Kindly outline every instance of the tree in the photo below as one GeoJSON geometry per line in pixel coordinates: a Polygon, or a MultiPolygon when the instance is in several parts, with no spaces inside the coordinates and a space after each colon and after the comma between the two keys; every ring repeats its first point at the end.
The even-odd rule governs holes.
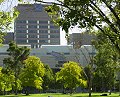
{"type": "Polygon", "coordinates": [[[13,72],[15,77],[15,87],[14,85],[15,94],[17,94],[17,90],[19,87],[17,86],[20,86],[19,73],[20,75],[21,70],[24,66],[23,67],[23,62],[28,56],[30,52],[29,53],[30,49],[26,47],[20,47],[15,44],[17,43],[12,42],[9,44],[9,48],[7,50],[9,57],[4,59],[3,62],[5,65],[6,72],[8,70],[10,71],[8,72],[13,72]]]}
{"type": "MultiPolygon", "coordinates": [[[[95,77],[99,78],[98,77],[102,79],[101,81],[102,85],[101,83],[102,86],[101,86],[104,91],[106,87],[107,89],[111,90],[114,84],[115,78],[117,71],[119,63],[118,60],[119,56],[117,52],[115,51],[115,47],[113,46],[112,45],[109,41],[108,37],[104,36],[103,33],[99,32],[98,31],[97,38],[98,40],[94,42],[95,46],[97,50],[97,53],[95,57],[96,70],[95,75],[98,75],[95,77]]],[[[106,29],[105,27],[105,29],[109,31],[109,29],[106,29]]],[[[99,81],[101,80],[97,81],[97,82],[101,82],[99,81]]]]}
{"type": "Polygon", "coordinates": [[[73,93],[73,91],[76,87],[81,86],[86,86],[86,82],[83,77],[83,75],[82,77],[83,72],[82,68],[77,64],[79,63],[73,62],[66,62],[68,63],[64,63],[63,66],[60,71],[56,73],[57,77],[57,81],[61,80],[63,83],[65,88],[68,88],[72,91],[69,93],[73,93]]]}
{"type": "Polygon", "coordinates": [[[6,91],[8,91],[12,90],[13,83],[14,81],[14,74],[12,73],[10,73],[7,71],[3,69],[5,68],[1,67],[0,68],[0,90],[5,94],[6,91]]]}
{"type": "MultiPolygon", "coordinates": [[[[51,2],[52,5],[46,8],[46,10],[51,16],[54,19],[55,23],[62,27],[66,32],[66,36],[68,36],[68,29],[76,25],[78,25],[79,28],[86,28],[88,30],[93,29],[95,27],[99,29],[104,35],[105,36],[107,36],[111,43],[115,47],[117,52],[120,54],[120,21],[120,6],[119,8],[120,3],[119,0],[83,0],[55,0],[58,2],[51,2]],[[103,28],[103,22],[107,28],[108,26],[109,28],[112,32],[113,33],[106,32],[103,28]],[[105,13],[105,11],[106,10],[109,10],[108,13],[105,13]],[[104,11],[103,8],[105,9],[105,10],[104,11]]],[[[49,2],[44,2],[40,0],[34,0],[38,2],[48,3],[49,2]]]]}
{"type": "Polygon", "coordinates": [[[29,87],[34,87],[38,89],[42,89],[42,85],[43,81],[42,77],[44,76],[45,72],[44,64],[42,63],[38,57],[33,56],[29,56],[24,62],[25,66],[23,69],[21,75],[20,73],[20,78],[22,82],[22,86],[26,88],[26,95],[30,94],[29,93],[29,87]]]}
{"type": "Polygon", "coordinates": [[[44,91],[50,88],[50,85],[51,87],[53,82],[54,84],[54,75],[52,69],[48,66],[50,65],[46,65],[44,66],[45,68],[45,73],[43,77],[43,86],[42,84],[43,91],[44,91]]]}

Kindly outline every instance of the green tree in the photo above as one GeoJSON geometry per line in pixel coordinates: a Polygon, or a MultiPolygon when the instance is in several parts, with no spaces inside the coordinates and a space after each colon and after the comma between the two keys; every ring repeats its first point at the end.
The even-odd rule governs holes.
{"type": "Polygon", "coordinates": [[[54,76],[52,69],[48,66],[50,65],[46,65],[44,66],[45,68],[45,73],[43,77],[43,86],[42,84],[43,91],[47,90],[47,89],[51,88],[52,84],[53,82],[54,84],[54,79],[55,81],[54,76]]]}
{"type": "Polygon", "coordinates": [[[63,82],[65,88],[68,88],[72,91],[69,93],[73,93],[73,91],[76,87],[81,86],[86,86],[86,82],[83,77],[83,75],[82,77],[83,72],[82,68],[77,64],[79,63],[73,62],[66,62],[68,63],[64,63],[63,66],[60,71],[56,73],[57,77],[58,78],[56,78],[58,82],[59,80],[63,82]]]}
{"type": "Polygon", "coordinates": [[[25,66],[22,71],[20,75],[20,78],[22,82],[22,86],[26,88],[26,95],[30,94],[29,93],[29,89],[30,87],[34,87],[38,89],[42,89],[42,85],[43,81],[42,77],[44,76],[45,72],[44,64],[42,63],[38,57],[33,56],[29,56],[24,62],[24,66],[25,66]]]}
{"type": "Polygon", "coordinates": [[[13,84],[15,84],[14,88],[15,92],[16,95],[17,93],[17,89],[19,89],[20,85],[19,75],[21,71],[21,68],[23,68],[23,62],[28,56],[30,52],[30,49],[26,47],[20,47],[15,44],[17,43],[12,42],[10,44],[9,42],[9,47],[7,51],[9,56],[9,57],[4,59],[3,62],[5,65],[6,70],[9,70],[9,72],[13,72],[15,77],[15,83],[13,84]]]}
{"type": "Polygon", "coordinates": [[[0,68],[0,90],[5,94],[6,91],[8,91],[12,90],[13,82],[14,82],[14,78],[15,78],[13,73],[10,73],[7,71],[3,69],[5,68],[1,67],[0,68]]]}
{"type": "MultiPolygon", "coordinates": [[[[119,53],[120,54],[120,19],[120,6],[119,8],[120,3],[119,0],[55,0],[58,2],[56,3],[52,2],[53,5],[50,6],[46,8],[46,10],[51,16],[54,19],[55,23],[62,27],[66,32],[66,36],[68,36],[68,29],[74,26],[78,25],[79,28],[86,28],[88,30],[92,29],[93,31],[93,27],[95,27],[99,29],[104,35],[105,36],[107,36],[110,41],[119,53]],[[107,28],[108,26],[109,28],[112,32],[113,33],[106,32],[103,27],[103,22],[107,28]],[[106,14],[105,11],[107,10],[108,10],[106,14]],[[104,7],[104,11],[103,9],[104,7]]],[[[41,0],[36,0],[34,1],[43,2],[42,0],[41,0]]],[[[43,3],[47,3],[49,2],[45,2],[43,3]]]]}
{"type": "MultiPolygon", "coordinates": [[[[115,78],[115,76],[117,72],[117,68],[119,64],[118,60],[119,56],[117,52],[115,51],[115,47],[110,43],[108,37],[104,36],[103,33],[99,32],[98,31],[97,38],[98,40],[94,42],[95,46],[97,50],[97,53],[95,57],[96,70],[95,74],[98,75],[95,77],[99,78],[98,77],[102,79],[101,82],[102,83],[101,86],[104,91],[106,87],[108,89],[111,90],[114,84],[115,78]]],[[[109,29],[106,29],[105,27],[105,29],[109,31],[109,29]]],[[[97,81],[98,82],[101,80],[97,81]]]]}

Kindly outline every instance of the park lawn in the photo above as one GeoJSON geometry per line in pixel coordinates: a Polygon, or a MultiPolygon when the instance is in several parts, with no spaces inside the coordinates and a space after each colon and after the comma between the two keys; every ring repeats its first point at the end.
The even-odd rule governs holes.
{"type": "MultiPolygon", "coordinates": [[[[28,96],[22,95],[20,94],[16,96],[17,95],[4,95],[6,96],[1,95],[0,97],[49,97],[47,96],[54,97],[88,97],[88,93],[84,93],[72,94],[73,95],[68,94],[54,93],[45,93],[43,94],[31,94],[28,96]]],[[[104,96],[99,96],[103,93],[92,93],[92,97],[119,97],[119,94],[117,93],[112,93],[112,95],[104,96]]],[[[108,94],[108,93],[107,92],[107,94],[108,94]]]]}

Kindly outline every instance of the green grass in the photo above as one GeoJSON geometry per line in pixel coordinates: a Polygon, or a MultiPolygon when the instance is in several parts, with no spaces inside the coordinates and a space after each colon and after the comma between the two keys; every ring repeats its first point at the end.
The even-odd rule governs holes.
{"type": "MultiPolygon", "coordinates": [[[[43,94],[31,94],[28,96],[22,95],[20,94],[16,96],[17,95],[4,95],[6,96],[1,95],[0,97],[46,97],[50,96],[55,97],[88,97],[88,93],[83,93],[75,94],[69,95],[71,94],[67,94],[53,93],[47,93],[43,94]]],[[[112,93],[111,95],[105,96],[99,96],[103,93],[92,93],[92,97],[120,97],[119,94],[120,93],[112,93]]],[[[108,93],[107,92],[107,94],[108,94],[108,93]]]]}

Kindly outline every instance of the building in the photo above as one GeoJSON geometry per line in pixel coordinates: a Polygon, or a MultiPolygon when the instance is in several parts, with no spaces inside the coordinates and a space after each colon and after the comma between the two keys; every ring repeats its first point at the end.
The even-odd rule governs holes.
{"type": "Polygon", "coordinates": [[[84,67],[89,64],[90,64],[92,59],[96,52],[95,48],[91,45],[84,45],[79,48],[80,49],[74,49],[72,45],[64,45],[66,46],[60,45],[42,45],[41,48],[35,48],[31,50],[31,55],[33,55],[39,57],[44,64],[48,64],[51,68],[55,70],[59,70],[60,68],[61,67],[62,67],[65,62],[73,61],[77,62],[84,67]]]}
{"type": "Polygon", "coordinates": [[[92,45],[92,42],[91,41],[96,39],[95,35],[91,34],[87,33],[89,32],[86,32],[82,33],[74,33],[70,34],[70,39],[69,44],[73,44],[74,49],[75,48],[79,48],[83,45],[92,45]]]}
{"type": "Polygon", "coordinates": [[[26,44],[31,45],[32,48],[40,48],[41,45],[59,45],[60,43],[60,29],[59,27],[54,25],[52,21],[51,23],[51,19],[45,11],[45,9],[46,5],[36,4],[19,4],[17,7],[17,8],[20,13],[18,17],[15,22],[14,27],[15,34],[14,35],[14,40],[15,40],[17,44],[26,44]]]}
{"type": "MultiPolygon", "coordinates": [[[[5,65],[3,63],[4,58],[10,57],[9,56],[7,50],[9,47],[9,45],[7,44],[5,44],[1,46],[0,49],[0,66],[1,66],[5,65]]],[[[20,47],[27,46],[25,47],[31,48],[31,45],[17,45],[20,47]]]]}
{"type": "Polygon", "coordinates": [[[14,41],[14,33],[12,32],[7,32],[5,36],[4,35],[4,39],[3,44],[9,44],[10,41],[14,41]]]}

